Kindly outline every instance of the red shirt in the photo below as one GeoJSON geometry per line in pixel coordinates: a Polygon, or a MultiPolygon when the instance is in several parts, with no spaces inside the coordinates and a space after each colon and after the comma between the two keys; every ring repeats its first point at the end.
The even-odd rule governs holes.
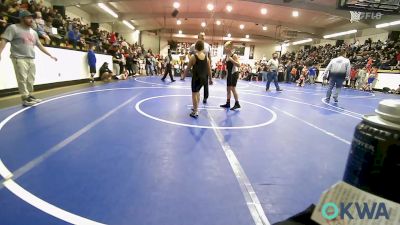
{"type": "Polygon", "coordinates": [[[397,61],[400,61],[400,53],[399,53],[396,58],[397,58],[397,61]]]}
{"type": "Polygon", "coordinates": [[[351,69],[351,76],[350,74],[352,80],[353,79],[356,77],[358,71],[355,69],[351,69]]]}

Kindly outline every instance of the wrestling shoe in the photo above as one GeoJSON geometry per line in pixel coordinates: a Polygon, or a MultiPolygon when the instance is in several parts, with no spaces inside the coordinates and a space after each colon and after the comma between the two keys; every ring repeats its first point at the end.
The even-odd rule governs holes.
{"type": "Polygon", "coordinates": [[[220,107],[224,108],[228,108],[226,109],[230,108],[230,103],[227,103],[223,105],[220,105],[220,107]]]}
{"type": "Polygon", "coordinates": [[[234,111],[235,110],[241,108],[240,104],[238,103],[240,102],[236,102],[234,106],[234,108],[233,106],[230,110],[234,111]]]}

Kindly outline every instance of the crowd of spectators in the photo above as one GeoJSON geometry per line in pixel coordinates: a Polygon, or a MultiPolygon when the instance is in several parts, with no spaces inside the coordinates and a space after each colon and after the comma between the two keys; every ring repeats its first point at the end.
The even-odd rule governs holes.
{"type": "Polygon", "coordinates": [[[56,9],[43,4],[43,1],[39,0],[22,0],[18,1],[14,0],[0,0],[0,34],[3,33],[8,25],[19,23],[19,10],[27,10],[33,14],[34,14],[34,22],[33,29],[37,32],[39,37],[43,43],[48,46],[52,46],[83,50],[88,50],[90,45],[94,45],[97,53],[109,53],[109,51],[113,51],[115,47],[129,49],[141,53],[144,49],[136,44],[131,45],[127,43],[125,39],[117,33],[107,31],[92,27],[88,24],[84,24],[80,18],[71,18],[64,15],[56,9]]]}
{"type": "Polygon", "coordinates": [[[20,10],[27,10],[34,15],[34,23],[32,28],[36,31],[43,44],[47,46],[58,47],[86,51],[93,48],[95,52],[113,55],[112,75],[121,79],[126,79],[127,75],[134,75],[145,71],[149,75],[156,74],[162,70],[162,56],[153,54],[151,49],[146,50],[141,46],[136,43],[132,44],[128,43],[122,36],[115,32],[110,32],[92,27],[88,24],[84,24],[80,18],[71,18],[64,15],[56,9],[45,5],[42,0],[0,0],[0,34],[4,32],[9,25],[19,23],[19,14],[20,10]]]}
{"type": "Polygon", "coordinates": [[[400,69],[400,41],[387,40],[383,42],[379,40],[374,43],[371,39],[367,39],[363,45],[358,39],[353,43],[345,43],[339,46],[336,46],[329,44],[322,46],[314,46],[307,49],[303,49],[296,52],[289,52],[282,55],[281,60],[283,64],[286,64],[289,60],[296,63],[308,66],[318,64],[324,68],[329,64],[330,60],[338,56],[339,52],[342,50],[346,50],[347,56],[350,60],[353,66],[357,68],[362,68],[366,66],[375,67],[384,70],[400,69]]]}

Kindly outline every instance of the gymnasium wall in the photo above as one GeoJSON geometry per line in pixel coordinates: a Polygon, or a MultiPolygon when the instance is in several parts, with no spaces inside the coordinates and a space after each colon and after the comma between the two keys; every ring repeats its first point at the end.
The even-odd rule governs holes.
{"type": "Polygon", "coordinates": [[[89,14],[86,12],[75,6],[69,6],[65,8],[66,12],[66,16],[72,18],[80,18],[83,23],[84,24],[88,24],[90,25],[91,21],[92,22],[90,14],[89,14]]]}
{"type": "MultiPolygon", "coordinates": [[[[359,40],[361,44],[364,44],[366,39],[371,38],[373,42],[377,42],[378,40],[385,41],[388,39],[389,32],[386,31],[382,29],[370,28],[366,29],[365,29],[357,33],[356,40],[359,40]]],[[[352,43],[354,42],[354,38],[349,38],[344,40],[347,43],[352,43]]]]}
{"type": "MultiPolygon", "coordinates": [[[[47,48],[51,54],[58,58],[58,62],[53,61],[53,60],[36,48],[36,79],[35,83],[36,85],[85,79],[89,77],[89,69],[87,63],[87,53],[78,51],[69,50],[54,48],[47,48]]],[[[12,62],[9,56],[10,52],[10,45],[8,43],[1,56],[0,67],[0,90],[16,88],[17,84],[13,67],[12,62]]],[[[96,54],[97,62],[97,67],[98,71],[103,62],[108,62],[112,70],[112,56],[106,55],[96,54]]]]}
{"type": "Polygon", "coordinates": [[[141,40],[141,44],[143,44],[146,51],[149,49],[152,49],[153,53],[158,54],[160,51],[160,36],[153,34],[155,33],[145,32],[140,32],[141,40]]]}
{"type": "Polygon", "coordinates": [[[113,31],[113,27],[109,24],[104,23],[100,23],[99,26],[100,30],[104,30],[108,32],[112,32],[113,31]]]}

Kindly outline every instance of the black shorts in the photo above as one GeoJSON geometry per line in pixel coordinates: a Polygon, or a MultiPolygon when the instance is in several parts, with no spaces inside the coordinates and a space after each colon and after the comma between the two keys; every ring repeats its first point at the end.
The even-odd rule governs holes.
{"type": "Polygon", "coordinates": [[[192,77],[191,88],[192,88],[192,92],[199,92],[203,86],[204,86],[207,81],[207,79],[206,78],[192,77]]]}
{"type": "Polygon", "coordinates": [[[227,81],[227,86],[231,86],[236,87],[239,76],[239,72],[234,72],[236,73],[230,74],[228,72],[227,81]]]}
{"type": "Polygon", "coordinates": [[[96,68],[97,67],[90,67],[90,71],[91,75],[93,72],[94,74],[97,73],[96,68]]]}

